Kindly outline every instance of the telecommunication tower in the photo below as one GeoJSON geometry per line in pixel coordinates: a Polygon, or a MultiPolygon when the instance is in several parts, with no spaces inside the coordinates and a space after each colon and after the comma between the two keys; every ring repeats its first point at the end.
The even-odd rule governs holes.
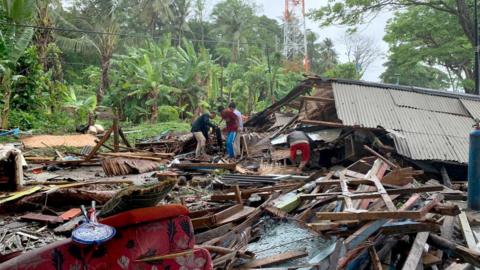
{"type": "Polygon", "coordinates": [[[284,55],[288,60],[293,61],[299,59],[303,59],[303,64],[305,71],[308,71],[309,64],[307,46],[306,20],[305,19],[305,0],[285,0],[284,21],[284,55]]]}

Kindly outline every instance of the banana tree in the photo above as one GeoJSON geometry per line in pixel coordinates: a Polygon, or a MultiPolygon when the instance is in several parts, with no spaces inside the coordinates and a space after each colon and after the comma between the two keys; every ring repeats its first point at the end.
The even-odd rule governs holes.
{"type": "Polygon", "coordinates": [[[176,48],[176,57],[178,60],[178,68],[183,71],[181,73],[176,79],[176,84],[178,88],[182,90],[182,92],[178,100],[178,106],[182,107],[186,105],[192,113],[196,113],[194,111],[201,99],[205,99],[207,95],[205,88],[208,82],[210,71],[214,64],[208,53],[205,49],[202,49],[197,53],[192,43],[184,38],[183,42],[183,46],[176,48]],[[188,105],[184,103],[188,101],[188,105]]]}
{"type": "Polygon", "coordinates": [[[147,97],[146,105],[150,107],[150,121],[155,124],[158,119],[158,107],[159,103],[164,104],[173,104],[175,95],[182,91],[175,87],[173,83],[174,79],[179,76],[178,70],[174,60],[174,49],[170,44],[170,39],[166,38],[160,45],[151,42],[147,44],[147,48],[138,50],[137,57],[132,66],[135,70],[135,74],[133,78],[136,90],[130,93],[129,96],[147,97]]]}
{"type": "Polygon", "coordinates": [[[12,96],[12,89],[15,83],[23,79],[23,76],[15,74],[15,68],[18,61],[25,51],[32,39],[33,33],[33,29],[20,27],[16,25],[27,22],[31,19],[35,9],[35,2],[32,0],[2,0],[0,13],[1,11],[4,22],[9,24],[0,29],[0,85],[3,95],[3,108],[1,112],[1,125],[2,129],[8,129],[8,119],[10,107],[10,100],[12,96]]]}

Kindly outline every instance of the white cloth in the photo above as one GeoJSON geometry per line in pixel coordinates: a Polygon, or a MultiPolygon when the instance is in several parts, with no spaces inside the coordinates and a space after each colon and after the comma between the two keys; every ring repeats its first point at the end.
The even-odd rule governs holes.
{"type": "Polygon", "coordinates": [[[243,131],[243,121],[241,112],[236,109],[232,112],[236,113],[234,114],[237,115],[239,123],[239,131],[243,131]]]}

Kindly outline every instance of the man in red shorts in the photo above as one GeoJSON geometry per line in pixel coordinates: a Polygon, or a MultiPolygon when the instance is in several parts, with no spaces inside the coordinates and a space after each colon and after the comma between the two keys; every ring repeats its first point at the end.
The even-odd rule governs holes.
{"type": "Polygon", "coordinates": [[[298,173],[300,173],[310,160],[310,142],[311,140],[305,132],[301,131],[292,131],[287,137],[287,143],[290,148],[290,157],[293,163],[296,164],[297,151],[301,151],[301,161],[297,170],[298,173]]]}

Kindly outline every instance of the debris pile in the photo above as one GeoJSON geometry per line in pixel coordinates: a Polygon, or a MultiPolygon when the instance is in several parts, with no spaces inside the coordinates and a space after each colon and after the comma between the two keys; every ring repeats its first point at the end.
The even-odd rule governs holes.
{"type": "Polygon", "coordinates": [[[195,157],[195,139],[191,133],[176,134],[169,132],[131,144],[117,122],[101,136],[82,142],[73,135],[62,137],[62,143],[44,142],[45,136],[29,138],[28,144],[51,152],[39,154],[27,147],[21,150],[13,146],[0,147],[0,209],[3,216],[0,232],[0,263],[31,250],[70,237],[72,231],[85,220],[79,208],[95,200],[100,222],[119,216],[128,219],[132,212],[153,211],[128,220],[115,219],[118,223],[141,227],[142,233],[150,230],[146,223],[158,217],[163,218],[153,230],[163,230],[170,236],[156,244],[171,248],[172,242],[180,242],[183,248],[158,255],[151,250],[139,257],[126,257],[119,261],[124,269],[134,269],[134,262],[159,262],[200,252],[203,262],[211,262],[213,269],[383,269],[387,267],[394,269],[462,269],[468,266],[480,267],[480,220],[474,212],[466,211],[466,163],[465,140],[460,134],[467,136],[471,116],[477,100],[462,96],[458,97],[416,89],[406,89],[385,85],[370,85],[312,77],[304,81],[283,99],[249,119],[239,137],[240,150],[236,159],[223,158],[222,134],[215,133],[203,156],[195,157]],[[311,156],[306,170],[300,174],[291,159],[287,136],[293,130],[302,130],[312,139],[311,156]],[[443,127],[441,131],[430,125],[425,129],[421,124],[432,115],[440,119],[449,119],[455,130],[443,127]],[[447,102],[445,107],[430,104],[424,107],[409,99],[412,95],[425,102],[424,95],[447,102]],[[379,98],[384,104],[376,109],[360,107],[371,101],[365,93],[379,98]],[[161,205],[182,210],[167,218],[156,207],[161,205]],[[58,145],[73,145],[72,140],[82,150],[60,149],[58,145]],[[183,232],[186,236],[180,240],[175,238],[175,232],[183,232]],[[423,121],[412,122],[417,110],[423,121]],[[28,168],[22,156],[29,162],[28,168]]]}

